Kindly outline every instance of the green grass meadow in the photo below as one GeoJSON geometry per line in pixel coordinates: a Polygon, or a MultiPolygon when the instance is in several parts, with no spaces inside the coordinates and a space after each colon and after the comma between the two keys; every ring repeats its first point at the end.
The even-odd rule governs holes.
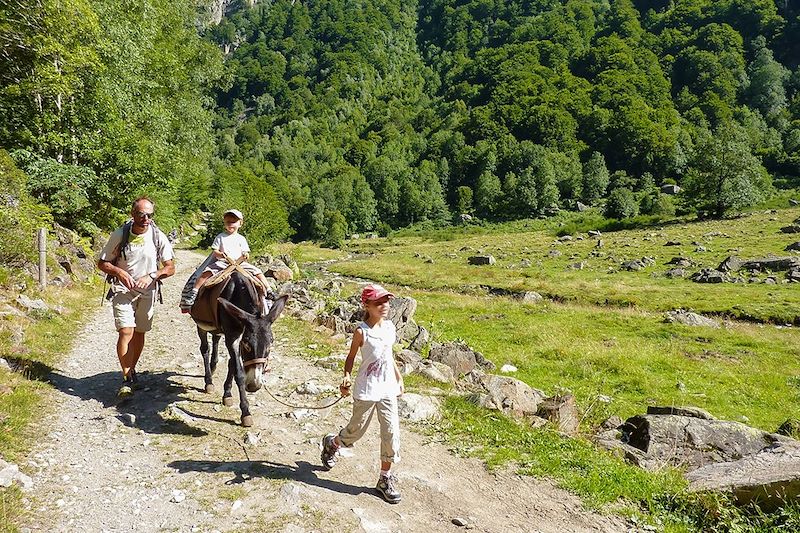
{"type": "MultiPolygon", "coordinates": [[[[704,408],[719,418],[743,422],[770,432],[800,412],[800,329],[787,325],[800,323],[800,292],[797,285],[783,282],[783,273],[776,273],[777,284],[751,283],[699,284],[663,276],[671,257],[686,256],[695,263],[686,273],[717,266],[728,255],[750,258],[792,255],[783,248],[800,238],[779,231],[800,216],[800,208],[756,212],[723,221],[674,222],[617,231],[603,231],[601,249],[585,232],[589,229],[614,227],[593,214],[476,228],[400,232],[390,238],[352,241],[327,268],[338,273],[375,280],[390,286],[398,294],[419,300],[415,319],[430,329],[436,341],[463,340],[499,366],[509,362],[519,369],[513,376],[548,394],[574,392],[582,415],[581,432],[588,437],[603,419],[613,414],[624,418],[644,412],[648,405],[690,405],[704,408]],[[664,312],[680,307],[715,316],[723,324],[721,328],[693,327],[665,322],[664,312]],[[509,296],[490,296],[490,289],[534,290],[548,298],[544,303],[524,304],[509,296]],[[657,263],[637,273],[620,270],[621,262],[651,256],[657,263]],[[468,255],[493,254],[498,262],[490,266],[468,266],[468,255]],[[571,234],[572,240],[557,243],[558,234],[571,234]],[[679,246],[664,246],[667,241],[681,242],[679,246]],[[569,266],[583,261],[581,270],[569,266]]],[[[637,518],[668,531],[788,531],[800,527],[800,514],[793,505],[768,515],[754,509],[738,509],[720,494],[689,495],[678,471],[647,473],[581,439],[566,439],[551,430],[538,430],[475,407],[455,396],[445,403],[444,423],[434,429],[456,452],[482,457],[490,467],[512,462],[521,473],[552,478],[562,486],[580,495],[588,506],[637,518]]],[[[335,254],[319,251],[320,259],[335,259],[335,254]]],[[[315,257],[313,249],[305,249],[305,257],[315,257]]]]}

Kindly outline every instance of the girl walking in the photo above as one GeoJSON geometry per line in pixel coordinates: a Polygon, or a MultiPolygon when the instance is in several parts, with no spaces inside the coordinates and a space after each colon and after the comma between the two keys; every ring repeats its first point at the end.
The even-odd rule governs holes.
{"type": "Polygon", "coordinates": [[[344,397],[350,394],[351,384],[350,376],[356,355],[360,349],[362,359],[353,393],[353,411],[350,421],[337,435],[329,434],[322,440],[321,462],[328,471],[336,464],[338,450],[341,446],[350,447],[363,436],[371,421],[373,414],[377,413],[380,429],[381,442],[380,451],[380,474],[376,488],[388,503],[400,503],[401,496],[396,484],[396,479],[390,471],[393,463],[399,462],[399,423],[397,397],[404,392],[403,378],[393,358],[392,347],[396,339],[396,331],[393,322],[387,319],[390,308],[389,300],[395,296],[379,285],[371,284],[362,289],[361,300],[367,316],[355,332],[345,363],[344,377],[339,390],[344,397]]]}

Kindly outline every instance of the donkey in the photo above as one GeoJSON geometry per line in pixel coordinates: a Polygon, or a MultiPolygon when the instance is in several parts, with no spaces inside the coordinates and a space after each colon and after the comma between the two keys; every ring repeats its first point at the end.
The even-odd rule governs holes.
{"type": "Polygon", "coordinates": [[[241,424],[249,428],[253,423],[246,392],[256,392],[261,388],[263,372],[267,368],[273,336],[271,326],[284,309],[288,295],[278,298],[266,313],[263,302],[251,282],[237,272],[233,272],[230,279],[217,300],[219,304],[218,315],[219,330],[210,332],[213,337],[211,350],[209,350],[208,331],[198,326],[197,330],[200,341],[200,349],[204,359],[205,379],[205,391],[209,393],[213,392],[212,376],[216,368],[220,336],[224,334],[227,348],[230,355],[222,399],[225,406],[231,406],[235,403],[232,394],[232,383],[235,378],[239,392],[239,400],[241,412],[241,424]]]}

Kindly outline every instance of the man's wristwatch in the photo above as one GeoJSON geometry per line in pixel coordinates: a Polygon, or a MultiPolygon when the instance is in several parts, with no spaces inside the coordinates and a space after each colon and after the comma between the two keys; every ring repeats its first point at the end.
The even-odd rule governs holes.
{"type": "Polygon", "coordinates": [[[149,272],[149,277],[154,280],[155,280],[159,277],[158,276],[157,272],[151,272],[150,274],[149,272]]]}

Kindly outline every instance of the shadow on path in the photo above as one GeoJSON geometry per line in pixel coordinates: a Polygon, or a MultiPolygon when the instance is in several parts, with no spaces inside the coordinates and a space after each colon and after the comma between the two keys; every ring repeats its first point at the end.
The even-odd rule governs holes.
{"type": "Polygon", "coordinates": [[[364,493],[372,495],[380,499],[378,492],[372,487],[350,485],[333,480],[319,478],[315,472],[326,470],[321,466],[309,463],[305,461],[297,461],[294,466],[286,465],[269,461],[225,461],[203,460],[179,460],[166,464],[180,473],[195,472],[217,473],[226,472],[232,473],[235,477],[225,484],[235,484],[247,482],[247,477],[263,477],[273,479],[281,479],[292,480],[331,491],[354,496],[364,493]]]}
{"type": "Polygon", "coordinates": [[[173,403],[184,400],[180,395],[187,391],[185,387],[174,382],[170,379],[182,375],[174,372],[139,372],[139,385],[132,398],[119,400],[116,395],[120,384],[120,371],[105,372],[81,378],[75,378],[52,371],[44,378],[60,391],[86,401],[95,400],[101,403],[104,408],[115,407],[120,414],[130,414],[136,417],[135,427],[151,434],[176,434],[196,436],[207,435],[206,431],[193,427],[176,418],[165,418],[161,413],[173,403]]]}

